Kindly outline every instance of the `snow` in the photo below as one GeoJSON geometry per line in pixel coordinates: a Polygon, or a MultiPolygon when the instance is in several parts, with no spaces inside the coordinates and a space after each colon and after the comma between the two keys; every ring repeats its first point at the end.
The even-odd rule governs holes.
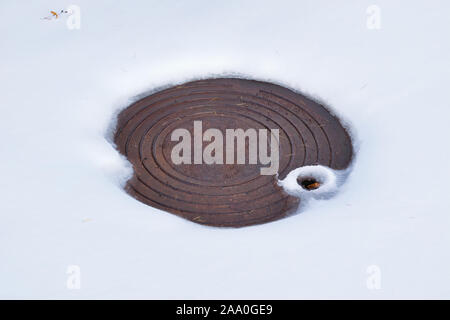
{"type": "Polygon", "coordinates": [[[10,0],[0,3],[0,67],[1,109],[0,298],[178,298],[182,299],[267,298],[450,298],[450,222],[448,194],[450,175],[448,84],[450,80],[449,54],[450,4],[445,1],[258,1],[152,1],[116,2],[101,0],[19,2],[10,0]],[[131,169],[106,138],[115,114],[139,95],[166,86],[194,79],[233,74],[287,85],[327,103],[352,129],[357,149],[353,170],[334,198],[309,202],[303,213],[272,223],[240,229],[223,229],[200,226],[143,204],[128,196],[121,187],[131,169]],[[65,20],[40,20],[52,10],[61,10],[73,3],[81,8],[81,30],[68,30],[65,20]],[[366,9],[375,3],[381,10],[381,29],[368,29],[366,9]],[[69,289],[66,284],[73,265],[80,267],[81,289],[69,289]],[[373,278],[381,280],[374,286],[367,286],[373,278]]]}
{"type": "Polygon", "coordinates": [[[282,187],[285,192],[289,194],[297,197],[304,201],[311,197],[319,199],[328,198],[333,195],[338,191],[338,179],[341,185],[349,170],[334,170],[325,166],[317,165],[310,166],[305,166],[297,168],[288,173],[284,180],[278,180],[278,185],[282,187]],[[297,179],[310,179],[312,178],[320,184],[319,188],[312,190],[308,190],[303,188],[298,184],[297,179]]]}

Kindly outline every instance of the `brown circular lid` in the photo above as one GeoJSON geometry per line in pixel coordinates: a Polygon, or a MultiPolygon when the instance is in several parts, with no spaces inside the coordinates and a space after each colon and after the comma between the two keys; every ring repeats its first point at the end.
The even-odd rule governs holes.
{"type": "MultiPolygon", "coordinates": [[[[115,142],[119,151],[133,164],[134,174],[127,184],[126,189],[136,199],[153,207],[167,211],[201,224],[216,226],[238,227],[263,223],[284,217],[298,207],[299,199],[288,195],[277,185],[277,178],[282,179],[292,170],[301,166],[319,164],[336,169],[345,169],[352,159],[352,146],[350,137],[337,118],[321,105],[292,90],[270,83],[241,79],[226,78],[194,81],[166,89],[141,99],[122,111],[118,117],[115,142]],[[194,122],[201,123],[202,133],[211,128],[220,130],[223,134],[223,158],[226,163],[226,129],[253,129],[259,132],[268,131],[268,154],[272,142],[270,132],[275,129],[279,129],[279,164],[278,175],[262,175],[260,169],[267,167],[258,160],[256,164],[249,164],[249,138],[245,143],[246,159],[245,164],[212,164],[194,164],[194,154],[191,163],[175,164],[171,157],[173,149],[181,140],[172,141],[172,134],[175,129],[186,129],[194,141],[194,122]]],[[[207,147],[210,141],[201,141],[200,152],[207,147]]]]}

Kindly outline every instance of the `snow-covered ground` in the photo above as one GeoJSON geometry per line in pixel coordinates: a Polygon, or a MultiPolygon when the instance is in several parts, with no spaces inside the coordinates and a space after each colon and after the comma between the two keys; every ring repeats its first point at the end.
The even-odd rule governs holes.
{"type": "Polygon", "coordinates": [[[260,1],[18,1],[8,0],[0,3],[0,88],[1,96],[0,155],[0,298],[406,298],[450,298],[450,153],[449,149],[450,9],[449,1],[260,1]],[[222,229],[201,226],[142,204],[126,194],[120,186],[129,170],[112,145],[105,139],[114,114],[136,95],[166,85],[214,75],[234,74],[288,85],[326,102],[352,126],[358,150],[353,170],[337,196],[325,201],[312,201],[301,214],[265,225],[236,229],[222,229]],[[52,10],[65,8],[72,3],[81,9],[81,29],[68,30],[65,17],[54,21],[41,20],[52,10]],[[371,4],[380,9],[381,29],[367,28],[374,11],[365,12],[371,4]],[[81,287],[74,290],[67,282],[79,266],[81,287]]]}

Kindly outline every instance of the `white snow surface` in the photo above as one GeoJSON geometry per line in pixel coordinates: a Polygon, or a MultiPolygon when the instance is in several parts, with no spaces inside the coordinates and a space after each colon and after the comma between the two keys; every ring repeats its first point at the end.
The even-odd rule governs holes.
{"type": "Polygon", "coordinates": [[[310,198],[326,199],[334,195],[338,190],[338,177],[344,177],[346,172],[351,170],[342,170],[342,172],[320,165],[312,165],[310,166],[305,166],[297,168],[288,173],[283,180],[278,180],[278,185],[282,187],[285,192],[291,195],[299,198],[304,201],[310,198]],[[317,189],[313,190],[308,190],[303,188],[299,185],[298,180],[307,179],[311,179],[311,178],[318,182],[321,186],[317,189]]]}
{"type": "Polygon", "coordinates": [[[450,157],[449,95],[450,71],[450,1],[261,1],[60,1],[4,1],[0,3],[1,176],[0,191],[0,298],[58,298],[62,299],[101,298],[219,299],[382,298],[450,298],[450,207],[449,203],[450,157]],[[138,95],[160,87],[195,79],[233,74],[283,84],[323,101],[350,126],[357,152],[351,173],[334,198],[312,202],[300,213],[273,223],[237,229],[205,227],[142,204],[125,193],[121,187],[131,169],[105,137],[117,111],[130,103],[138,95]],[[39,19],[72,3],[81,7],[81,30],[69,30],[64,20],[48,21],[39,19]],[[381,30],[368,30],[366,7],[374,4],[381,8],[381,30]],[[66,287],[68,265],[81,267],[81,287],[76,291],[66,287]],[[373,269],[379,271],[377,288],[367,285],[373,269]]]}

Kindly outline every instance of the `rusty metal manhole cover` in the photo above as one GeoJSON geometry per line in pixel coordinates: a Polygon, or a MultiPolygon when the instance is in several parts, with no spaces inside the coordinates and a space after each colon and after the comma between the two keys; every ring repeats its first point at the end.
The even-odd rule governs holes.
{"type": "MultiPolygon", "coordinates": [[[[260,168],[268,167],[258,160],[256,164],[251,162],[226,164],[201,162],[201,154],[216,137],[202,140],[199,147],[200,163],[195,163],[195,150],[190,154],[178,153],[191,158],[192,162],[175,163],[172,157],[174,148],[181,140],[173,139],[174,130],[182,128],[192,134],[190,142],[195,146],[195,130],[201,129],[204,134],[211,127],[223,132],[223,146],[226,142],[225,134],[227,129],[254,129],[260,132],[278,129],[279,152],[278,179],[282,179],[292,170],[302,166],[320,164],[335,169],[345,169],[352,159],[352,146],[350,137],[337,118],[330,114],[324,107],[300,94],[275,84],[250,80],[225,78],[195,81],[169,88],[146,97],[134,103],[119,114],[115,136],[115,142],[119,151],[126,156],[133,166],[135,175],[128,181],[126,188],[129,194],[145,204],[170,212],[195,222],[207,225],[237,227],[264,223],[284,217],[297,208],[300,199],[288,195],[278,186],[276,174],[262,175],[260,168]]],[[[246,158],[250,157],[249,138],[244,141],[246,158]]],[[[267,150],[271,150],[272,140],[267,137],[267,150]]],[[[210,154],[217,156],[218,149],[210,154]]],[[[227,150],[224,145],[223,160],[227,150]]]]}

